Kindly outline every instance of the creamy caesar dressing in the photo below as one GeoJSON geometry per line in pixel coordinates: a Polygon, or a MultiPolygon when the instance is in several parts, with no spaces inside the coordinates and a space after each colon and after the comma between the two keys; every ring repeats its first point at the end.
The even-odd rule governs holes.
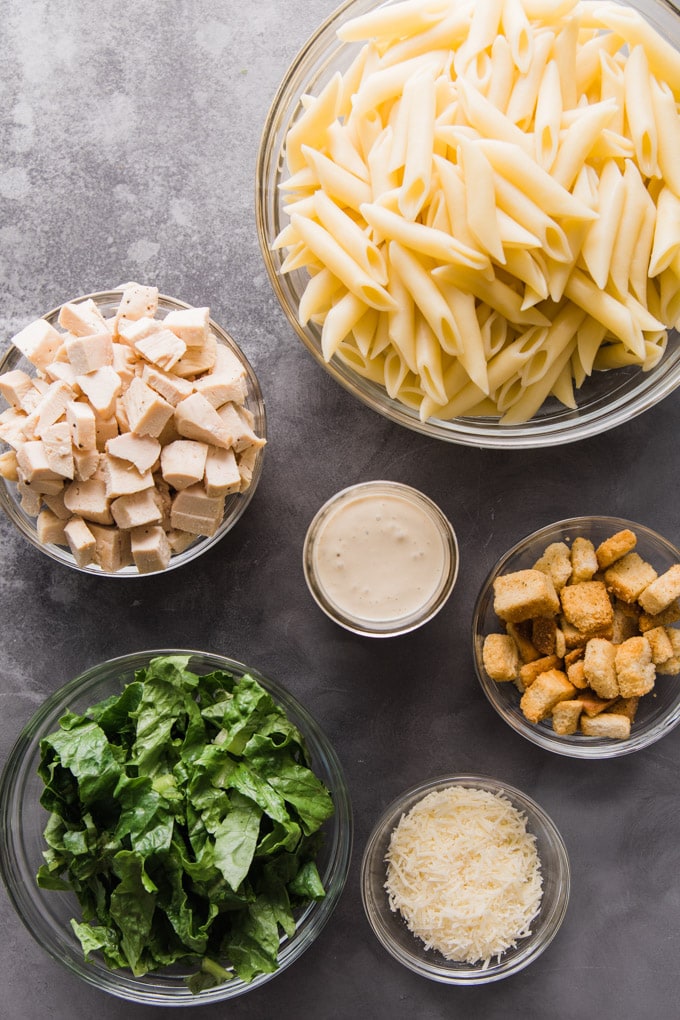
{"type": "Polygon", "coordinates": [[[356,619],[374,622],[388,622],[411,616],[425,606],[437,592],[448,564],[448,555],[444,537],[427,508],[404,495],[381,492],[361,494],[334,507],[321,524],[314,544],[313,565],[319,587],[341,612],[356,619]]]}

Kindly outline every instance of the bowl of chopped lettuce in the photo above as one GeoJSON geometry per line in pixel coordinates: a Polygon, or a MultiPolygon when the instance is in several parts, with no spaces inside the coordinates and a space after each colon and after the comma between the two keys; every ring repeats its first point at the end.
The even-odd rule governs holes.
{"type": "Polygon", "coordinates": [[[282,685],[227,657],[196,651],[169,650],[136,652],[92,667],[50,696],[18,737],[0,779],[0,872],[15,910],[40,946],[84,981],[124,1000],[152,1005],[183,1006],[228,1000],[263,984],[294,962],[317,937],[338,903],[348,871],[352,840],[352,818],[348,791],[336,753],[309,712],[282,685]]]}

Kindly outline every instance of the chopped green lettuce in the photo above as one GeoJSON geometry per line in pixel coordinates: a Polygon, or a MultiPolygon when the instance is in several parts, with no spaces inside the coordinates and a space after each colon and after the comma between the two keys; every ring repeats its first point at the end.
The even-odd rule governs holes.
{"type": "Polygon", "coordinates": [[[42,740],[39,772],[44,784],[40,803],[51,813],[44,834],[46,846],[36,880],[41,888],[75,892],[83,916],[70,922],[87,958],[99,952],[110,968],[128,968],[137,976],[179,963],[194,971],[186,982],[195,994],[237,976],[245,981],[276,970],[281,932],[290,937],[295,931],[295,909],[325,895],[316,862],[322,839],[321,826],[335,811],[330,793],[311,769],[304,738],[267,691],[249,674],[239,678],[221,670],[202,676],[189,671],[190,656],[163,656],[152,659],[123,690],[80,715],[67,711],[57,730],[42,740]]]}

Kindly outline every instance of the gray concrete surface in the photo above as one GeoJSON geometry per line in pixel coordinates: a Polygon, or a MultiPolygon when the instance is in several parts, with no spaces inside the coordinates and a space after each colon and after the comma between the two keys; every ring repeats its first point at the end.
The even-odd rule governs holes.
{"type": "MultiPolygon", "coordinates": [[[[254,210],[254,171],[260,131],[270,100],[292,57],[335,0],[145,0],[112,4],[99,0],[1,0],[0,9],[0,342],[4,346],[15,330],[65,298],[139,277],[191,303],[206,304],[243,347],[262,381],[271,428],[264,476],[248,513],[216,548],[191,566],[130,585],[69,572],[31,548],[4,518],[0,521],[0,762],[44,696],[92,663],[127,651],[176,644],[230,654],[283,681],[318,718],[337,748],[349,781],[355,811],[355,848],[346,890],[329,925],[299,962],[263,989],[221,1006],[205,1007],[205,1016],[242,1020],[343,1020],[491,1020],[595,1017],[599,1020],[673,1020],[679,1016],[680,916],[678,778],[680,728],[650,749],[613,762],[578,762],[544,753],[515,734],[491,711],[473,674],[469,634],[473,602],[483,577],[502,550],[533,528],[571,514],[604,513],[639,520],[680,542],[677,455],[679,395],[615,431],[562,449],[506,454],[449,446],[397,428],[356,402],[318,367],[292,333],[270,290],[257,243],[254,210]],[[565,836],[573,869],[573,893],[566,921],[550,949],[529,969],[510,980],[472,991],[432,984],[400,967],[377,944],[362,913],[358,882],[363,843],[383,806],[408,785],[448,770],[484,771],[523,788],[548,810],[565,836]],[[344,485],[382,476],[420,487],[440,504],[457,528],[462,558],[459,582],[445,610],[424,629],[399,640],[374,642],[346,634],[323,617],[306,590],[300,562],[304,530],[320,503],[344,485]]],[[[0,1016],[5,1020],[151,1020],[163,1010],[131,1006],[87,988],[44,954],[18,920],[3,889],[0,893],[0,1016]]]]}

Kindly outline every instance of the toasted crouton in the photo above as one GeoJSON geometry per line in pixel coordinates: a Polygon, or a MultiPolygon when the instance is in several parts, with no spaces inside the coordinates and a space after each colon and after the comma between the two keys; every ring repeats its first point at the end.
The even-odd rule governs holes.
{"type": "Polygon", "coordinates": [[[636,716],[639,702],[639,697],[633,697],[629,698],[618,698],[611,707],[605,710],[608,713],[613,713],[627,716],[632,724],[636,716]]]}
{"type": "Polygon", "coordinates": [[[657,614],[663,611],[676,599],[680,596],[680,564],[674,564],[663,574],[650,583],[639,596],[638,600],[644,611],[649,614],[657,614]]]}
{"type": "Polygon", "coordinates": [[[604,580],[608,589],[624,602],[629,603],[635,602],[643,591],[658,577],[657,572],[651,564],[642,559],[637,552],[631,552],[620,558],[604,572],[604,580]]]}
{"type": "Polygon", "coordinates": [[[654,686],[656,670],[652,657],[650,644],[645,636],[631,637],[616,648],[616,671],[620,695],[624,697],[640,696],[649,692],[654,686]]]}
{"type": "Polygon", "coordinates": [[[557,592],[568,582],[572,572],[572,565],[569,547],[563,542],[555,542],[548,545],[539,559],[534,565],[534,569],[543,571],[550,576],[557,592]]]}
{"type": "Polygon", "coordinates": [[[572,584],[592,579],[599,567],[594,545],[590,540],[578,535],[572,542],[571,553],[572,572],[570,580],[572,584]]]}
{"type": "Polygon", "coordinates": [[[556,653],[556,634],[557,628],[554,615],[550,617],[537,617],[532,620],[532,643],[538,651],[544,655],[550,655],[556,653]]]}
{"type": "Polygon", "coordinates": [[[578,727],[578,723],[583,709],[582,703],[577,699],[570,699],[562,701],[555,705],[552,711],[552,724],[554,732],[560,735],[569,735],[575,733],[578,727]]]}
{"type": "Polygon", "coordinates": [[[567,586],[561,590],[560,597],[564,616],[569,623],[583,634],[591,636],[607,636],[607,630],[611,630],[613,623],[613,608],[604,583],[600,581],[587,581],[567,586]]]}
{"type": "Polygon", "coordinates": [[[670,658],[673,654],[673,647],[667,632],[666,628],[660,626],[647,631],[644,635],[650,644],[652,661],[656,665],[664,662],[670,658]]]}
{"type": "Polygon", "coordinates": [[[678,675],[680,672],[680,630],[673,628],[666,628],[667,636],[671,644],[673,651],[671,656],[662,663],[658,664],[656,668],[658,674],[667,675],[678,675]]]}
{"type": "Polygon", "coordinates": [[[519,670],[519,682],[518,687],[522,693],[531,686],[537,677],[542,673],[561,666],[561,660],[555,655],[550,656],[546,656],[522,665],[519,670]]]}
{"type": "Polygon", "coordinates": [[[541,570],[526,569],[499,576],[494,582],[494,609],[497,616],[506,621],[515,622],[531,619],[537,616],[554,614],[559,611],[559,601],[551,578],[541,570]]]}
{"type": "Polygon", "coordinates": [[[577,689],[582,690],[588,687],[588,682],[585,675],[585,668],[584,659],[580,658],[566,666],[566,670],[568,679],[577,689]]]}
{"type": "Polygon", "coordinates": [[[631,722],[627,715],[612,713],[601,714],[593,718],[583,715],[580,723],[582,732],[587,736],[615,739],[626,739],[630,736],[631,722]]]}
{"type": "Polygon", "coordinates": [[[663,610],[657,614],[649,614],[642,612],[639,618],[639,627],[641,634],[658,626],[662,626],[667,627],[680,620],[680,599],[675,599],[663,610]]]}
{"type": "Polygon", "coordinates": [[[541,653],[537,650],[530,640],[531,628],[531,620],[515,623],[506,623],[506,632],[513,638],[518,649],[521,660],[525,663],[535,660],[541,657],[541,653]]]}
{"type": "Polygon", "coordinates": [[[623,529],[602,542],[596,549],[596,554],[598,565],[600,570],[604,570],[621,557],[635,548],[637,541],[636,535],[630,529],[623,529]]]}
{"type": "Polygon", "coordinates": [[[602,699],[589,689],[579,692],[578,697],[582,704],[584,713],[590,717],[595,717],[613,705],[617,699],[602,699]]]}
{"type": "Polygon", "coordinates": [[[499,682],[512,681],[516,679],[518,675],[520,664],[518,649],[512,637],[506,634],[492,633],[485,637],[483,647],[483,661],[484,667],[490,678],[499,682]]]}
{"type": "Polygon", "coordinates": [[[537,723],[548,716],[556,704],[562,700],[566,700],[574,696],[576,689],[568,680],[565,673],[556,669],[552,669],[540,674],[522,696],[520,703],[520,707],[524,715],[530,722],[537,723]]]}
{"type": "Polygon", "coordinates": [[[619,697],[619,690],[615,663],[616,657],[616,648],[608,639],[594,638],[587,642],[583,663],[584,674],[589,685],[600,698],[607,699],[619,697]]]}

